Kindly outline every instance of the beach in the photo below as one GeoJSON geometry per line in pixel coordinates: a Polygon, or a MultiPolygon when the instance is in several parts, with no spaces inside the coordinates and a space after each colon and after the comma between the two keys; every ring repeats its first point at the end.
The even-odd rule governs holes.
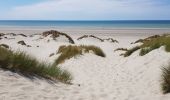
{"type": "Polygon", "coordinates": [[[170,0],[1,0],[0,5],[0,88],[0,100],[170,100],[170,12],[170,0]]]}
{"type": "Polygon", "coordinates": [[[72,35],[73,33],[73,35],[86,34],[97,34],[101,35],[99,34],[106,35],[119,35],[117,36],[124,35],[146,35],[150,34],[148,35],[163,34],[168,33],[170,32],[170,28],[110,28],[106,29],[98,28],[64,28],[48,27],[24,27],[18,26],[20,27],[12,26],[14,27],[10,26],[12,27],[2,26],[4,27],[0,27],[0,32],[5,33],[13,33],[20,34],[18,33],[32,34],[36,34],[41,33],[48,30],[56,30],[67,33],[72,35]]]}
{"type": "Polygon", "coordinates": [[[170,54],[164,50],[164,46],[157,49],[144,56],[139,56],[139,51],[137,51],[130,56],[126,57],[120,56],[124,51],[114,51],[115,49],[120,48],[131,48],[135,46],[140,45],[140,43],[132,44],[132,43],[139,39],[145,38],[154,35],[158,34],[162,34],[170,32],[170,29],[104,29],[73,29],[33,28],[0,28],[0,33],[7,33],[24,34],[28,36],[26,37],[19,35],[14,36],[9,34],[4,36],[0,41],[0,44],[4,44],[8,45],[10,49],[14,51],[18,50],[23,51],[30,55],[34,56],[36,58],[40,61],[53,62],[59,55],[58,53],[51,57],[49,55],[57,52],[58,48],[62,45],[93,45],[101,48],[106,55],[106,57],[102,57],[95,55],[92,53],[86,53],[82,55],[68,59],[63,63],[59,64],[60,68],[68,71],[72,76],[71,85],[58,82],[51,83],[44,79],[37,79],[31,80],[16,73],[8,71],[0,70],[0,100],[15,100],[13,99],[21,100],[85,100],[142,100],[146,99],[151,100],[169,100],[170,96],[169,94],[165,95],[162,93],[161,86],[161,82],[162,66],[167,65],[170,59],[170,54]],[[70,44],[66,38],[59,38],[55,40],[49,37],[42,37],[42,32],[49,30],[55,30],[66,33],[68,35],[74,40],[75,44],[70,44]],[[80,37],[84,35],[93,35],[103,39],[108,38],[113,38],[119,42],[114,42],[106,41],[102,42],[95,38],[86,38],[78,40],[79,36],[80,37]],[[26,44],[32,46],[30,47],[25,46],[17,43],[17,42],[23,40],[26,44]],[[29,36],[33,34],[39,34],[37,35],[29,36]]]}

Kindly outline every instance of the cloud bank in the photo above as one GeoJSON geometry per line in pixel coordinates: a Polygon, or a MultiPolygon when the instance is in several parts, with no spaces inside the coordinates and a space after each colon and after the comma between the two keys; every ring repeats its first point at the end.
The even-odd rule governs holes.
{"type": "Polygon", "coordinates": [[[159,0],[156,3],[156,0],[47,0],[42,2],[34,4],[22,6],[19,6],[12,8],[7,12],[1,16],[2,18],[11,19],[40,19],[63,20],[114,20],[119,19],[117,20],[124,19],[166,19],[170,18],[170,14],[168,12],[170,8],[170,5],[165,3],[160,2],[159,0]]]}

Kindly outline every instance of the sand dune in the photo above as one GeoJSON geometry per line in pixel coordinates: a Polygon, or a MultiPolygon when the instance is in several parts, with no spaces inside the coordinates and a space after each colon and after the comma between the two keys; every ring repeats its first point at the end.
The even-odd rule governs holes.
{"type": "MultiPolygon", "coordinates": [[[[68,70],[73,76],[72,85],[67,85],[59,82],[53,83],[47,81],[39,79],[31,80],[17,74],[8,71],[0,70],[0,100],[56,100],[146,100],[170,100],[170,94],[163,95],[160,87],[161,79],[161,70],[162,66],[167,64],[170,59],[170,54],[164,51],[164,47],[154,50],[148,54],[144,56],[139,56],[139,50],[130,56],[126,58],[118,55],[122,53],[122,51],[116,52],[113,51],[119,47],[129,48],[139,44],[130,44],[130,43],[147,36],[122,36],[124,35],[118,36],[119,35],[104,36],[103,37],[116,39],[120,43],[100,42],[90,39],[90,41],[77,41],[77,36],[72,35],[72,37],[75,41],[76,45],[84,44],[88,45],[91,44],[99,47],[105,52],[106,56],[105,58],[94,55],[92,53],[86,54],[72,58],[66,61],[60,65],[62,69],[68,70]]],[[[70,43],[62,39],[62,41],[49,41],[49,43],[46,39],[36,40],[41,37],[38,34],[32,37],[14,36],[9,36],[0,40],[0,44],[7,44],[13,50],[19,50],[24,51],[31,55],[35,56],[39,60],[52,62],[59,56],[57,55],[50,57],[48,56],[52,53],[56,53],[60,45],[69,45],[70,43]],[[24,46],[16,43],[21,40],[24,40],[26,44],[32,45],[30,47],[24,46]],[[8,38],[16,38],[14,39],[6,39],[8,38]]],[[[100,33],[99,37],[103,36],[101,34],[100,33]]],[[[78,35],[81,36],[82,34],[78,35]]]]}

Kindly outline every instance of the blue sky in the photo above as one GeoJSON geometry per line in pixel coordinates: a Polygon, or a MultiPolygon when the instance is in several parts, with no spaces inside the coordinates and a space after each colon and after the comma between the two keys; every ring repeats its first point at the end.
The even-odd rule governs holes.
{"type": "Polygon", "coordinates": [[[1,11],[0,18],[2,20],[7,20],[11,19],[12,20],[170,20],[170,0],[1,0],[0,5],[0,13],[1,11]]]}

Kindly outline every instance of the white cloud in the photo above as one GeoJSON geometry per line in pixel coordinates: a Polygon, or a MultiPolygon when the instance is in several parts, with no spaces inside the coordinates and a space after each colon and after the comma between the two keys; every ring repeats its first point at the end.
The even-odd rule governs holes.
{"type": "Polygon", "coordinates": [[[64,19],[62,20],[66,19],[71,20],[71,19],[75,20],[88,19],[128,19],[139,18],[151,17],[154,15],[165,14],[165,9],[169,9],[166,7],[158,7],[154,6],[152,0],[47,0],[47,1],[35,4],[24,6],[15,7],[5,15],[7,17],[5,18],[20,19],[64,19]]]}

